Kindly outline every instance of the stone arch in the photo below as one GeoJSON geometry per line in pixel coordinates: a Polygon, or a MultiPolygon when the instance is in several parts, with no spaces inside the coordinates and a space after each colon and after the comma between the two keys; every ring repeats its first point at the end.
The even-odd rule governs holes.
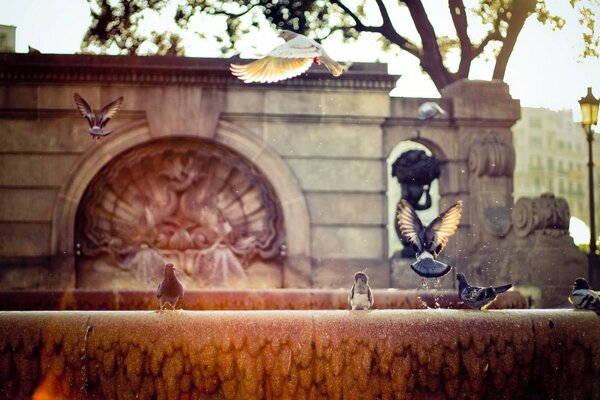
{"type": "MultiPolygon", "coordinates": [[[[391,256],[398,248],[400,242],[395,231],[395,211],[396,205],[400,198],[400,191],[398,183],[392,175],[392,170],[391,165],[404,151],[413,150],[423,150],[428,154],[432,155],[441,161],[444,161],[446,156],[443,150],[432,141],[412,137],[400,141],[391,149],[387,155],[386,160],[387,174],[386,172],[387,210],[388,229],[387,232],[388,256],[391,256]]],[[[440,197],[439,180],[433,182],[431,191],[432,197],[432,205],[430,209],[422,212],[421,215],[425,219],[433,219],[437,215],[440,197]]]]}
{"type": "MultiPolygon", "coordinates": [[[[262,141],[250,132],[231,123],[220,121],[212,140],[236,152],[254,165],[266,178],[272,186],[280,203],[286,235],[286,254],[289,258],[310,259],[310,235],[308,211],[305,199],[295,177],[282,159],[262,141]]],[[[51,246],[55,265],[74,270],[75,266],[75,222],[79,204],[86,188],[102,167],[116,156],[137,146],[156,139],[168,137],[168,135],[154,136],[145,121],[137,121],[120,128],[117,133],[103,140],[102,146],[92,146],[82,156],[73,173],[58,195],[53,216],[51,246]]],[[[198,136],[181,136],[176,137],[199,138],[198,136]]]]}

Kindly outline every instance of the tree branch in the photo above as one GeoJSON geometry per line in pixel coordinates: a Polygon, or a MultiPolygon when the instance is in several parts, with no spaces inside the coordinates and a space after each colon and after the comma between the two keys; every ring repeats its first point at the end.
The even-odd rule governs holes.
{"type": "Polygon", "coordinates": [[[503,81],[508,61],[514,49],[515,44],[520,32],[523,27],[526,20],[535,9],[536,4],[536,0],[521,0],[513,2],[513,5],[509,23],[502,47],[496,60],[496,64],[492,75],[492,79],[499,79],[503,81]]]}
{"type": "Polygon", "coordinates": [[[378,33],[394,44],[398,45],[401,49],[418,58],[421,59],[422,55],[418,47],[410,41],[398,33],[394,28],[386,8],[382,0],[377,0],[377,3],[382,14],[383,24],[379,26],[368,26],[362,23],[357,15],[339,0],[331,0],[331,3],[337,5],[348,15],[352,18],[355,24],[352,28],[353,28],[360,32],[369,32],[378,33]]]}
{"type": "Polygon", "coordinates": [[[454,75],[458,78],[468,78],[471,63],[474,57],[473,54],[473,49],[467,30],[468,25],[465,8],[462,0],[449,0],[449,9],[454,26],[460,43],[461,55],[460,61],[457,73],[454,75]]]}
{"type": "Polygon", "coordinates": [[[438,90],[440,90],[454,81],[450,73],[443,63],[443,60],[437,40],[437,36],[433,27],[427,16],[421,0],[403,0],[408,8],[416,28],[421,38],[423,49],[423,53],[420,57],[420,64],[423,69],[432,79],[438,90]]]}

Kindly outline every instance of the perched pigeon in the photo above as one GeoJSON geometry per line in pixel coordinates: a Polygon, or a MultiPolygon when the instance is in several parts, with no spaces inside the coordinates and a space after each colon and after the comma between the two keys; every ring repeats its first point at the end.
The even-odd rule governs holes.
{"type": "Polygon", "coordinates": [[[28,53],[33,54],[41,54],[41,52],[37,49],[30,46],[28,46],[28,53]]]}
{"type": "Polygon", "coordinates": [[[283,30],[279,36],[285,40],[285,43],[275,48],[263,58],[250,63],[243,65],[232,64],[230,68],[233,74],[238,77],[246,83],[257,82],[275,82],[294,77],[299,75],[307,71],[313,63],[318,64],[323,63],[328,70],[336,77],[340,75],[344,72],[344,68],[330,57],[319,43],[303,35],[287,30],[283,30]]]}
{"type": "Polygon", "coordinates": [[[592,310],[596,312],[596,314],[600,316],[600,298],[599,294],[591,289],[587,281],[583,278],[578,278],[574,281],[573,290],[569,298],[569,300],[573,305],[575,309],[581,309],[592,310]]]}
{"type": "Polygon", "coordinates": [[[418,110],[417,119],[422,120],[430,120],[439,114],[444,116],[446,113],[437,103],[433,102],[425,102],[419,106],[418,110]]]}
{"type": "Polygon", "coordinates": [[[357,272],[354,277],[354,283],[348,298],[349,305],[351,306],[352,310],[365,310],[370,308],[373,304],[373,295],[371,290],[368,284],[368,276],[363,272],[357,272]]]}
{"type": "Polygon", "coordinates": [[[170,263],[165,265],[164,279],[159,285],[157,289],[156,295],[159,300],[161,313],[165,306],[168,303],[171,307],[174,310],[179,299],[183,298],[184,290],[182,285],[177,278],[175,274],[175,267],[170,263]]]}
{"type": "Polygon", "coordinates": [[[412,207],[406,200],[402,199],[398,206],[397,222],[401,232],[405,239],[412,245],[416,252],[417,261],[410,266],[416,273],[423,277],[429,278],[442,276],[451,270],[451,266],[445,264],[435,260],[446,244],[449,237],[455,233],[458,224],[460,220],[462,209],[462,201],[459,201],[437,217],[425,228],[412,207]]]}
{"type": "Polygon", "coordinates": [[[119,110],[123,101],[123,96],[106,105],[97,113],[94,112],[90,106],[78,93],[74,93],[74,99],[78,109],[83,117],[86,118],[89,124],[89,132],[93,138],[98,138],[109,135],[113,131],[104,131],[103,129],[111,118],[115,116],[119,110]]]}
{"type": "Polygon", "coordinates": [[[497,287],[478,287],[470,286],[466,280],[465,276],[461,273],[457,273],[457,279],[459,282],[458,292],[460,300],[465,304],[471,308],[480,309],[487,307],[496,298],[497,294],[503,293],[512,288],[512,284],[509,284],[497,287]]]}

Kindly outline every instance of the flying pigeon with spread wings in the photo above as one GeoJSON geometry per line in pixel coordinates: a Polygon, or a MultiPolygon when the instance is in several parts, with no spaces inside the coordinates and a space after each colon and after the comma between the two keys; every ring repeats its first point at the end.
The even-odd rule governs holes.
{"type": "Polygon", "coordinates": [[[277,47],[270,52],[263,58],[244,65],[232,64],[230,69],[235,76],[247,83],[257,82],[262,83],[267,83],[276,82],[297,76],[305,72],[310,68],[312,64],[322,64],[336,77],[340,75],[344,72],[344,67],[329,56],[321,45],[314,40],[300,34],[287,30],[283,30],[279,36],[285,40],[285,43],[277,47]]]}
{"type": "Polygon", "coordinates": [[[116,115],[122,104],[124,98],[120,97],[104,106],[100,111],[94,112],[86,100],[77,93],[74,93],[74,100],[79,111],[84,118],[88,121],[89,127],[89,132],[93,138],[98,138],[109,135],[113,131],[104,131],[104,128],[110,119],[116,115]]]}
{"type": "Polygon", "coordinates": [[[505,292],[511,288],[512,288],[512,284],[495,287],[477,287],[469,285],[465,276],[461,273],[457,273],[457,279],[459,283],[458,294],[461,301],[470,308],[479,309],[487,307],[491,302],[495,300],[498,294],[505,292]]]}
{"type": "Polygon", "coordinates": [[[462,202],[460,200],[437,217],[428,225],[425,228],[412,206],[406,200],[402,199],[398,205],[397,222],[403,237],[412,245],[416,252],[417,261],[410,266],[416,273],[423,277],[429,278],[442,276],[451,270],[451,266],[435,260],[446,245],[449,237],[455,233],[461,216],[462,208],[462,202]]]}

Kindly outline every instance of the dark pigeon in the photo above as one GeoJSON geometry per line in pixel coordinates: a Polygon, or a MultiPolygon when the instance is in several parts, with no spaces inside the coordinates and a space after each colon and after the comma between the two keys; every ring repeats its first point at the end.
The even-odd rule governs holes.
{"type": "Polygon", "coordinates": [[[591,289],[586,279],[582,278],[577,278],[574,282],[573,289],[571,295],[569,296],[569,300],[573,305],[575,309],[594,310],[596,314],[600,316],[600,298],[599,294],[591,289]]]}
{"type": "Polygon", "coordinates": [[[156,295],[159,300],[160,308],[161,313],[166,305],[169,304],[173,310],[174,310],[179,299],[183,298],[184,292],[183,286],[179,281],[175,274],[175,267],[170,263],[165,265],[164,275],[164,279],[159,285],[157,289],[156,295]]]}
{"type": "Polygon", "coordinates": [[[512,284],[495,287],[478,287],[470,286],[462,273],[457,273],[457,279],[459,282],[458,292],[460,300],[470,308],[479,309],[487,307],[491,302],[495,300],[497,295],[506,291],[512,288],[512,284]]]}

